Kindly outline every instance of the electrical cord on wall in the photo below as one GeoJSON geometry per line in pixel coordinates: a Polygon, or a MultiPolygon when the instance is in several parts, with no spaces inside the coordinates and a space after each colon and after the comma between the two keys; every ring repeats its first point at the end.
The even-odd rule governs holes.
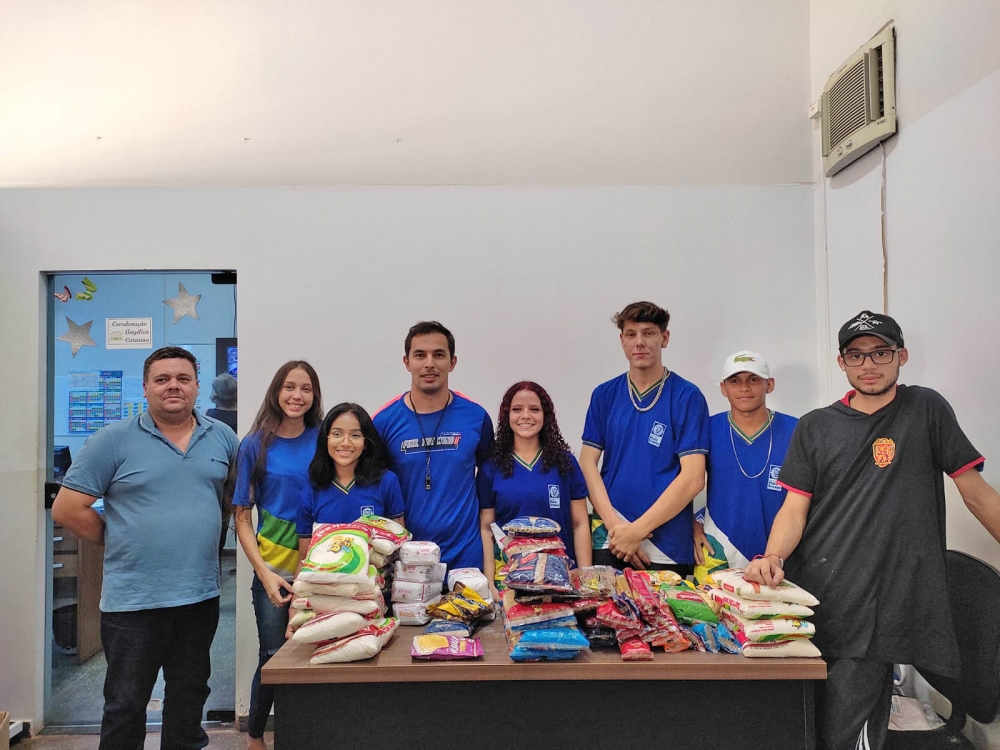
{"type": "Polygon", "coordinates": [[[881,177],[881,213],[880,217],[881,227],[881,244],[883,260],[883,314],[888,314],[888,263],[886,233],[886,157],[884,143],[880,141],[879,145],[882,160],[881,165],[882,172],[881,177]]]}

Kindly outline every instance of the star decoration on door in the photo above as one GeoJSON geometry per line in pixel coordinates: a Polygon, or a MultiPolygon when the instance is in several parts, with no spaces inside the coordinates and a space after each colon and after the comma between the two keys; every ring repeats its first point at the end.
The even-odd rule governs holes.
{"type": "Polygon", "coordinates": [[[185,316],[189,316],[197,320],[199,318],[196,307],[202,295],[190,295],[182,283],[178,283],[178,296],[174,298],[163,300],[164,303],[172,308],[174,313],[174,318],[173,323],[175,324],[185,316]]]}
{"type": "Polygon", "coordinates": [[[67,316],[66,319],[69,328],[68,332],[58,337],[57,340],[71,343],[71,353],[74,358],[83,346],[96,346],[95,342],[89,334],[93,321],[89,321],[79,326],[67,316]]]}

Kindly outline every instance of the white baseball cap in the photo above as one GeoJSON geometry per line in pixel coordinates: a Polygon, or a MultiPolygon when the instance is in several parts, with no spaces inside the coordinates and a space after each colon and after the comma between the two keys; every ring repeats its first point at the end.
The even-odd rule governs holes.
{"type": "Polygon", "coordinates": [[[727,357],[723,366],[720,382],[723,382],[737,373],[744,372],[755,374],[765,379],[770,379],[771,375],[767,361],[762,354],[747,350],[741,350],[727,357]]]}

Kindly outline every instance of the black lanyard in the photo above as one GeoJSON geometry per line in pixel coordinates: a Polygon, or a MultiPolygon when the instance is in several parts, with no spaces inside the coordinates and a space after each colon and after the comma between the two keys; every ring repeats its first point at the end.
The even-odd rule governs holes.
{"type": "Polygon", "coordinates": [[[431,476],[431,444],[436,441],[439,430],[446,412],[452,401],[452,396],[449,391],[449,398],[445,406],[441,411],[434,429],[430,437],[431,443],[428,442],[429,438],[424,434],[421,418],[412,401],[412,393],[411,396],[411,405],[422,439],[422,445],[424,449],[426,457],[425,490],[429,491],[432,487],[431,476]]]}

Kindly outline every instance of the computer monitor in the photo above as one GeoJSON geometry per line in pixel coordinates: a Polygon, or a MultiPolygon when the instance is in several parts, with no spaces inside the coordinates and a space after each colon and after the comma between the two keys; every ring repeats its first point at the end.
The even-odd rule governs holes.
{"type": "Polygon", "coordinates": [[[64,445],[55,445],[53,449],[53,480],[60,481],[64,478],[66,473],[72,462],[70,448],[64,445]]]}
{"type": "Polygon", "coordinates": [[[238,352],[237,339],[234,337],[216,338],[216,375],[226,373],[238,378],[238,352]]]}

